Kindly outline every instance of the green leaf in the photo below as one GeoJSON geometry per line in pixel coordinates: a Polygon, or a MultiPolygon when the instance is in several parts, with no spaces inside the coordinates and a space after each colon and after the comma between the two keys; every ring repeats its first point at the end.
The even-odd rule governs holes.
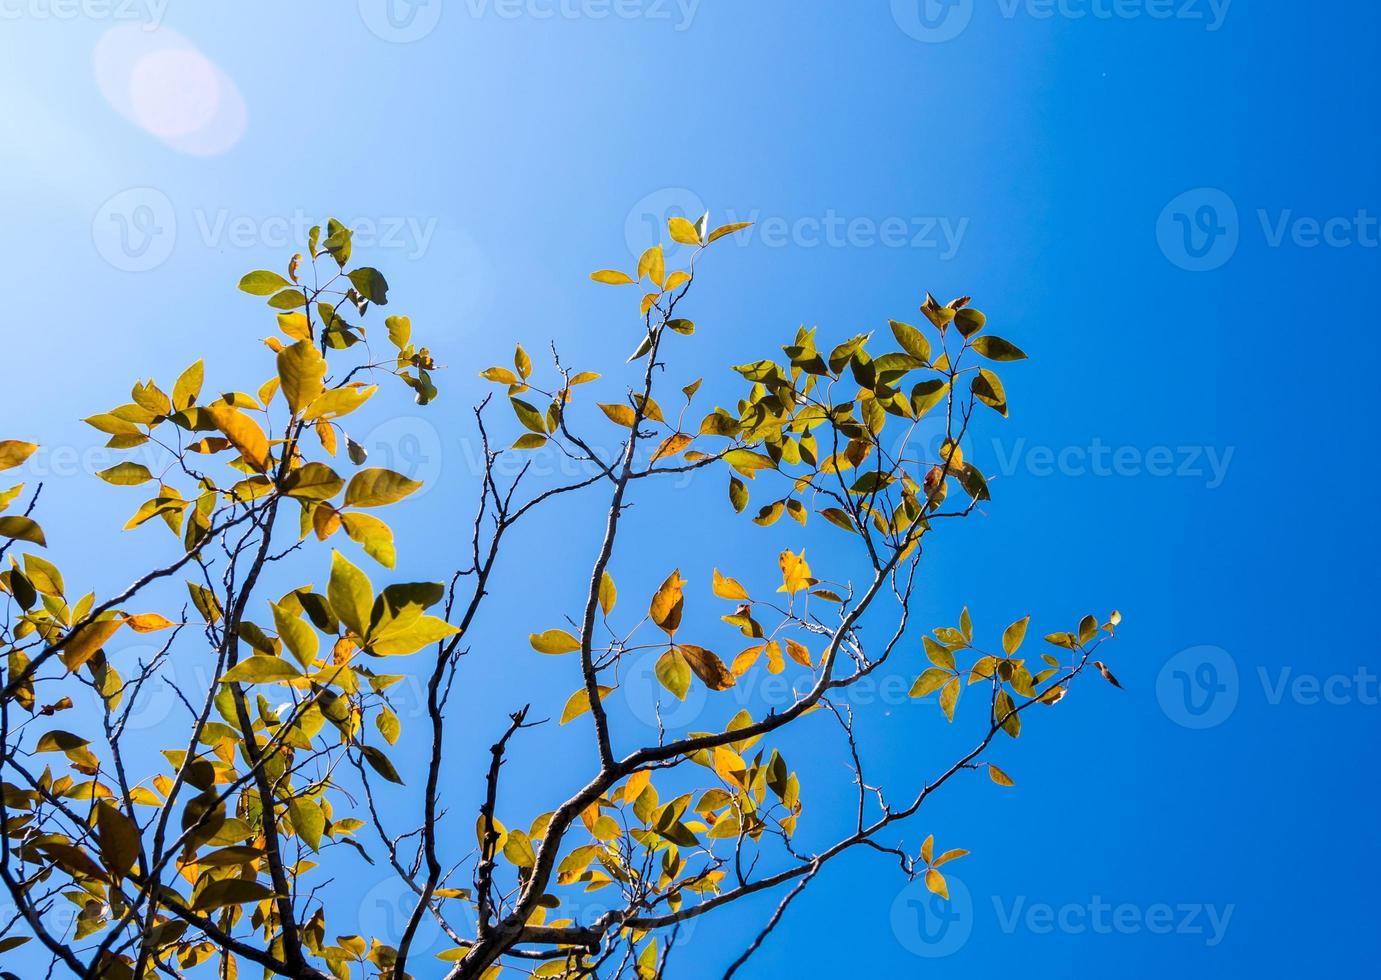
{"type": "Polygon", "coordinates": [[[964,337],[971,337],[982,329],[986,323],[986,316],[978,310],[966,307],[957,311],[954,315],[954,323],[964,337]]]}
{"type": "Polygon", "coordinates": [[[322,808],[315,802],[303,796],[290,801],[288,807],[289,820],[295,831],[314,852],[318,852],[325,827],[325,815],[322,808]]]}
{"type": "Polygon", "coordinates": [[[684,701],[690,685],[692,674],[690,666],[684,655],[677,648],[673,648],[659,658],[655,666],[655,672],[658,679],[666,689],[675,695],[679,700],[684,701]]]}
{"type": "Polygon", "coordinates": [[[421,482],[412,480],[396,472],[382,468],[372,468],[359,471],[352,478],[346,490],[344,501],[345,506],[372,507],[385,506],[401,500],[414,492],[422,486],[421,482]]]}
{"type": "Polygon", "coordinates": [[[28,517],[18,516],[0,517],[0,536],[12,539],[25,541],[46,547],[46,540],[40,525],[28,517]]]}
{"type": "Polygon", "coordinates": [[[362,267],[349,272],[348,277],[359,293],[367,300],[379,306],[387,305],[388,284],[384,276],[376,269],[368,267],[362,267]]]}
{"type": "Polygon", "coordinates": [[[98,477],[113,485],[122,486],[129,486],[138,485],[155,479],[146,466],[137,463],[126,461],[97,473],[98,477]]]}
{"type": "Polygon", "coordinates": [[[1002,338],[992,335],[978,337],[972,344],[973,349],[981,355],[991,360],[998,361],[1013,361],[1025,359],[1027,355],[1019,348],[1002,338]]]}
{"type": "Polygon", "coordinates": [[[729,497],[735,512],[742,513],[749,501],[749,495],[745,484],[735,477],[731,477],[729,488],[729,497]]]}
{"type": "Polygon", "coordinates": [[[362,755],[372,768],[387,780],[397,784],[403,784],[403,780],[386,754],[375,746],[361,746],[362,755]]]}
{"type": "Polygon", "coordinates": [[[1008,626],[1003,635],[1002,642],[1005,653],[1009,656],[1015,654],[1022,644],[1030,619],[1029,615],[1008,626]]]}
{"type": "Polygon", "coordinates": [[[374,597],[371,584],[365,574],[337,551],[332,551],[332,567],[327,593],[330,605],[336,616],[357,636],[363,638],[367,634],[374,597]]]}
{"type": "Polygon", "coordinates": [[[545,435],[547,430],[542,414],[532,405],[517,398],[510,399],[514,411],[522,425],[534,433],[545,435]]]}
{"type": "Polygon", "coordinates": [[[268,300],[268,305],[272,308],[280,310],[294,310],[306,307],[308,303],[307,297],[301,289],[291,287],[275,294],[268,300]]]}
{"type": "Polygon", "coordinates": [[[310,668],[314,661],[319,650],[319,638],[315,630],[298,616],[289,612],[287,608],[276,603],[270,603],[276,630],[283,643],[304,668],[310,668]]]}
{"type": "Polygon", "coordinates": [[[916,680],[909,691],[909,696],[913,698],[925,697],[944,687],[954,676],[951,672],[935,667],[926,669],[916,680]]]}
{"type": "Polygon", "coordinates": [[[980,368],[977,375],[972,379],[971,388],[974,395],[981,401],[991,407],[1001,415],[1006,417],[1008,413],[1005,392],[998,376],[985,368],[980,368]]]}
{"type": "Polygon", "coordinates": [[[929,342],[921,332],[911,325],[896,321],[889,321],[893,333],[898,342],[906,352],[924,362],[928,363],[931,355],[931,350],[929,342]]]}
{"type": "Polygon", "coordinates": [[[238,285],[240,290],[255,296],[268,296],[284,289],[290,288],[292,284],[289,280],[274,272],[266,270],[257,270],[249,273],[242,277],[238,285]]]}
{"type": "Polygon", "coordinates": [[[307,500],[322,501],[330,499],[344,486],[344,480],[330,467],[320,462],[311,462],[289,473],[283,483],[283,490],[289,496],[307,500]]]}
{"type": "Polygon", "coordinates": [[[401,350],[409,345],[411,337],[411,325],[410,318],[401,316],[389,316],[385,322],[390,342],[401,350]]]}

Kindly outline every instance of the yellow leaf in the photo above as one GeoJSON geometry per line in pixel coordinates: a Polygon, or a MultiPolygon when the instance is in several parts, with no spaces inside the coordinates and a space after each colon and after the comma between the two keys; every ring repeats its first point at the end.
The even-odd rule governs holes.
{"type": "Polygon", "coordinates": [[[225,404],[209,406],[206,411],[216,426],[236,449],[247,464],[262,473],[266,471],[270,463],[268,439],[258,425],[247,415],[225,404]]]}
{"type": "MultiPolygon", "coordinates": [[[[563,710],[559,724],[564,725],[590,711],[590,704],[588,692],[584,687],[575,692],[567,702],[563,710]]],[[[612,687],[601,685],[597,688],[601,702],[612,691],[612,687]]]]}
{"type": "Polygon", "coordinates": [[[303,312],[286,312],[277,314],[277,320],[280,330],[295,341],[311,341],[311,330],[308,318],[303,312]]]}
{"type": "Polygon", "coordinates": [[[381,468],[372,468],[359,471],[352,478],[346,489],[344,500],[345,506],[373,507],[384,506],[396,502],[416,491],[422,484],[393,471],[381,468]]]}
{"type": "Polygon", "coordinates": [[[294,415],[301,411],[323,392],[324,386],[323,381],[327,368],[326,360],[310,341],[302,340],[281,351],[277,357],[277,367],[282,390],[294,415]]]}
{"type": "Polygon", "coordinates": [[[640,258],[638,266],[638,278],[640,279],[645,276],[661,288],[665,279],[665,265],[662,247],[658,244],[646,250],[640,258]]]}
{"type": "Polygon", "coordinates": [[[372,515],[360,513],[344,513],[340,518],[345,529],[350,538],[363,546],[365,552],[387,568],[393,568],[396,560],[393,532],[386,523],[372,515]]]}
{"type": "Polygon", "coordinates": [[[722,576],[717,567],[714,572],[712,591],[715,596],[732,601],[749,601],[749,596],[746,590],[736,579],[722,576]]]}
{"type": "Polygon", "coordinates": [[[7,470],[16,467],[29,458],[38,447],[34,444],[25,442],[10,440],[0,441],[0,470],[7,470]]]}
{"type": "Polygon", "coordinates": [[[146,613],[127,616],[125,620],[126,624],[136,632],[143,633],[153,632],[165,629],[175,625],[172,621],[157,613],[146,613]]]}
{"type": "Polygon", "coordinates": [[[692,442],[692,437],[682,433],[676,433],[666,439],[659,447],[652,457],[650,462],[655,462],[661,458],[673,456],[685,449],[692,442]]]}
{"type": "Polygon", "coordinates": [[[1003,786],[1010,787],[1015,785],[1011,777],[998,767],[988,763],[990,777],[994,783],[1003,786]]]}
{"type": "Polygon", "coordinates": [[[946,881],[943,875],[932,868],[928,870],[925,875],[925,883],[927,888],[933,893],[938,895],[947,900],[949,899],[949,895],[946,881]]]}
{"type": "Polygon", "coordinates": [[[598,593],[598,599],[602,612],[606,616],[611,612],[615,605],[617,597],[617,590],[613,578],[606,569],[602,575],[598,593]]]}
{"type": "Polygon", "coordinates": [[[788,638],[784,640],[788,656],[797,663],[809,669],[813,669],[813,664],[812,657],[809,651],[805,646],[794,640],[788,638]]]}
{"type": "Polygon", "coordinates": [[[636,281],[625,273],[615,270],[600,270],[591,274],[591,279],[597,282],[613,285],[622,285],[631,284],[636,281]]]}
{"type": "Polygon", "coordinates": [[[204,361],[198,360],[184,371],[175,381],[171,398],[172,408],[176,411],[181,411],[194,403],[203,383],[204,375],[204,361]]]}
{"type": "Polygon", "coordinates": [[[694,672],[711,690],[722,691],[734,686],[736,680],[735,676],[714,653],[701,647],[683,644],[676,647],[694,672]]]}
{"type": "Polygon", "coordinates": [[[723,225],[711,232],[707,241],[711,243],[725,236],[752,226],[753,222],[740,222],[723,225]]]}
{"type": "Polygon", "coordinates": [[[332,568],[327,591],[329,604],[339,619],[359,637],[366,636],[374,598],[371,584],[365,574],[337,551],[332,551],[332,568]]]}
{"type": "Polygon", "coordinates": [[[677,216],[668,219],[668,230],[673,241],[682,244],[698,246],[702,243],[693,223],[686,218],[677,216]]]}
{"type": "Polygon", "coordinates": [[[641,770],[630,775],[624,788],[623,797],[625,803],[630,803],[637,799],[646,787],[650,784],[651,770],[641,770]]]}
{"type": "Polygon", "coordinates": [[[301,673],[287,661],[275,656],[257,654],[239,663],[223,675],[222,681],[226,683],[276,683],[301,679],[301,673]]]}
{"type": "Polygon", "coordinates": [[[817,580],[811,577],[811,570],[804,558],[804,549],[799,556],[786,549],[779,557],[779,563],[783,576],[783,585],[777,591],[791,594],[806,589],[815,584],[817,580]]]}
{"type": "Polygon", "coordinates": [[[634,423],[635,415],[632,407],[627,405],[599,404],[598,407],[616,424],[631,428],[634,423]]]}
{"type": "Polygon", "coordinates": [[[669,635],[674,635],[680,624],[683,610],[684,598],[683,588],[685,583],[676,569],[662,584],[652,600],[649,611],[654,623],[669,635]]]}
{"type": "Polygon", "coordinates": [[[75,672],[100,650],[123,624],[123,620],[111,619],[91,623],[79,628],[62,649],[61,658],[69,671],[75,672]]]}
{"type": "Polygon", "coordinates": [[[530,643],[537,652],[552,655],[564,654],[581,650],[581,643],[573,636],[564,630],[554,629],[538,634],[530,634],[530,643]]]}
{"type": "Polygon", "coordinates": [[[377,390],[377,386],[355,387],[347,386],[326,391],[312,400],[303,414],[304,420],[331,419],[340,418],[353,412],[368,400],[377,390]]]}

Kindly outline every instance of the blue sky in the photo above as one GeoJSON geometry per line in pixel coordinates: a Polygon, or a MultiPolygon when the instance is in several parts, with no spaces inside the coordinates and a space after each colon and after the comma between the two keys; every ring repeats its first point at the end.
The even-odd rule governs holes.
{"type": "MultiPolygon", "coordinates": [[[[458,560],[476,484],[469,406],[486,392],[475,371],[510,358],[515,339],[583,368],[614,369],[638,339],[625,298],[588,283],[590,269],[629,264],[654,224],[687,210],[759,223],[709,261],[677,373],[728,399],[727,365],[768,356],[804,322],[838,339],[914,316],[922,292],[969,295],[1032,360],[1006,372],[1013,418],[984,420],[967,453],[995,478],[988,514],[950,530],[927,558],[918,610],[929,625],[949,625],[966,602],[990,637],[1028,611],[1041,629],[1067,628],[1085,611],[1121,608],[1126,628],[1108,657],[1126,691],[1090,684],[1002,753],[1014,790],[974,780],[940,796],[904,838],[913,847],[928,833],[974,854],[953,868],[968,898],[940,917],[887,861],[861,855],[823,875],[753,962],[751,977],[782,977],[805,955],[812,975],[993,975],[1134,977],[1356,972],[1372,961],[1375,765],[1362,755],[1381,717],[1370,603],[1375,593],[1373,399],[1358,358],[1371,348],[1378,253],[1373,5],[1217,0],[802,0],[454,0],[207,4],[176,0],[0,0],[0,214],[6,280],[4,435],[43,443],[23,478],[44,483],[43,517],[69,578],[114,590],[167,542],[116,531],[134,504],[90,475],[111,463],[77,418],[119,404],[135,377],[168,378],[201,355],[226,389],[263,379],[263,310],[232,289],[242,271],[282,265],[296,230],[332,214],[363,229],[356,248],[389,275],[395,312],[408,313],[444,364],[441,401],[423,411],[399,393],[361,422],[365,444],[431,485],[396,513],[402,576],[443,579],[458,560]]],[[[482,779],[479,755],[523,699],[564,699],[569,665],[534,664],[523,637],[574,609],[597,541],[584,504],[569,504],[524,532],[463,669],[448,801],[464,834],[482,779]]],[[[789,544],[827,562],[839,540],[816,528],[759,530],[727,516],[719,477],[650,492],[630,518],[636,549],[615,559],[620,584],[649,593],[674,566],[704,577],[716,563],[767,582],[776,552],[789,544]]],[[[863,714],[865,750],[880,778],[907,786],[938,770],[962,734],[884,687],[863,714]]],[[[553,804],[590,759],[579,733],[553,731],[516,746],[514,766],[536,765],[508,804],[528,817],[553,804]]],[[[352,868],[337,883],[345,933],[378,921],[396,899],[375,869],[352,868]]],[[[807,805],[823,841],[842,759],[800,737],[807,805]]],[[[752,934],[770,902],[701,922],[690,937],[710,976],[729,944],[752,934]]],[[[629,741],[650,732],[630,713],[620,733],[629,741]]],[[[170,714],[151,706],[149,737],[170,714]]]]}

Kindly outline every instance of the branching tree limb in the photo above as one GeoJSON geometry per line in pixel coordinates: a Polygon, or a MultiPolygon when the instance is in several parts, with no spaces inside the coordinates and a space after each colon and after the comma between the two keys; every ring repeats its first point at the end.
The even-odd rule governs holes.
{"type": "MultiPolygon", "coordinates": [[[[989,751],[1068,693],[1089,667],[1118,683],[1095,653],[1120,622],[1117,613],[1046,635],[1043,654],[1025,647],[1029,616],[1007,626],[998,649],[981,646],[968,612],[921,635],[912,608],[927,538],[989,503],[988,482],[962,446],[983,407],[1007,415],[1007,396],[992,366],[1026,357],[964,299],[922,304],[927,330],[892,321],[893,350],[866,334],[826,349],[804,328],[773,358],[734,367],[745,388],[734,408],[691,414],[701,381],[663,392],[691,323],[684,315],[703,252],[744,225],[710,229],[706,218],[668,222],[686,267],[671,271],[661,244],[646,250],[633,273],[597,271],[596,282],[642,288],[632,384],[600,404],[579,397],[600,375],[568,369],[553,346],[550,384],[519,345],[512,365],[481,372],[503,390],[514,419],[496,420],[489,397],[473,413],[481,449],[476,508],[449,582],[373,585],[352,548],[388,572],[398,557],[392,530],[374,511],[404,501],[420,484],[370,460],[345,427],[384,381],[401,380],[424,406],[436,397],[434,358],[399,315],[367,334],[360,321],[389,298],[381,272],[351,266],[351,231],[333,220],[285,270],[245,275],[240,289],[266,298],[277,320],[271,377],[252,391],[206,396],[200,361],[164,390],[151,380],[134,385],[129,402],[87,420],[130,458],[98,475],[113,486],[147,488],[126,530],[165,524],[176,550],[108,599],[70,587],[45,548],[34,492],[22,514],[0,518],[4,672],[0,695],[0,878],[15,908],[0,924],[0,950],[87,978],[234,977],[243,963],[288,978],[430,975],[491,980],[501,968],[542,977],[652,979],[709,972],[695,947],[674,951],[686,924],[777,889],[776,908],[721,974],[736,977],[826,865],[847,854],[873,851],[947,898],[944,866],[968,852],[902,846],[895,829],[917,818],[931,794],[976,769],[1009,786],[989,751]],[[566,627],[532,630],[530,655],[566,656],[572,692],[563,705],[533,705],[521,685],[486,693],[510,714],[489,750],[457,743],[447,710],[491,595],[514,556],[511,531],[573,496],[596,508],[604,533],[578,578],[584,592],[566,627]],[[838,544],[824,553],[780,552],[770,577],[748,568],[742,581],[715,569],[708,585],[742,651],[727,659],[688,637],[693,585],[676,568],[655,588],[617,587],[627,512],[655,482],[725,471],[735,512],[766,492],[753,523],[825,521],[838,544]],[[961,692],[973,690],[983,716],[972,747],[917,786],[888,786],[867,772],[854,695],[882,669],[915,672],[911,697],[937,696],[944,719],[954,723],[961,692]],[[832,839],[804,819],[802,775],[786,762],[787,734],[801,728],[843,743],[847,829],[832,839]],[[408,903],[397,935],[344,935],[333,888],[381,850],[408,903]],[[669,722],[660,704],[702,686],[710,699],[759,675],[791,672],[800,682],[786,704],[690,729],[669,722]],[[562,726],[589,733],[590,768],[543,813],[519,813],[517,803],[552,784],[508,758],[562,726]],[[140,695],[162,679],[191,720],[154,755],[130,735],[140,695]],[[610,697],[642,657],[654,658],[656,738],[630,739],[610,697]],[[406,767],[392,688],[408,675],[386,661],[412,657],[426,690],[418,765],[406,767]],[[578,468],[576,477],[539,486],[529,454],[544,452],[578,468]],[[479,817],[474,844],[447,788],[472,779],[479,817]],[[324,591],[288,582],[334,539],[324,591]],[[113,642],[129,633],[159,637],[152,657],[126,658],[113,642]],[[421,937],[431,918],[451,944],[438,952],[421,937]],[[494,448],[499,428],[517,430],[511,449],[494,448]],[[606,904],[588,914],[582,896],[593,892],[606,904]],[[395,787],[415,780],[419,800],[395,787]]],[[[0,441],[0,470],[20,466],[36,446],[0,441]]],[[[0,495],[0,510],[19,498],[19,486],[0,495]]]]}

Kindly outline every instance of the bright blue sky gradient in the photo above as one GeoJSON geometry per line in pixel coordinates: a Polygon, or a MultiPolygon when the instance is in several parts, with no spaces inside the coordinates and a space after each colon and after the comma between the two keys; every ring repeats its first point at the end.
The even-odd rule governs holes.
{"type": "MultiPolygon", "coordinates": [[[[669,388],[706,375],[705,401],[727,403],[738,389],[724,366],[769,356],[803,323],[819,325],[823,342],[916,316],[920,296],[968,294],[1032,360],[1005,371],[1013,418],[984,417],[966,453],[995,478],[987,515],[946,529],[925,562],[917,611],[924,626],[951,625],[966,602],[988,638],[1028,611],[1042,633],[1120,607],[1126,627],[1107,657],[1127,690],[1089,682],[995,757],[1018,781],[1006,792],[975,776],[943,794],[901,837],[974,852],[952,868],[971,898],[945,932],[888,859],[863,853],[831,867],[751,964],[751,977],[850,975],[1196,977],[1360,973],[1372,960],[1375,891],[1377,683],[1374,628],[1373,397],[1363,361],[1376,322],[1376,11],[1374,5],[1192,0],[920,0],[821,2],[462,0],[417,9],[405,44],[373,1],[159,5],[160,31],[144,31],[95,5],[70,18],[42,0],[0,0],[1,244],[7,282],[2,436],[43,443],[22,478],[45,482],[42,515],[68,579],[109,593],[172,546],[153,528],[116,532],[140,498],[107,488],[90,474],[112,462],[79,417],[120,404],[136,377],[170,378],[205,354],[210,387],[251,389],[269,373],[267,313],[232,287],[244,270],[279,266],[295,249],[281,230],[332,216],[381,229],[356,250],[390,277],[393,303],[445,363],[438,403],[418,410],[401,389],[383,392],[357,426],[376,457],[432,481],[426,494],[396,509],[400,578],[447,578],[465,544],[477,476],[469,406],[489,390],[475,371],[555,340],[568,364],[607,371],[615,391],[638,332],[627,295],[590,284],[590,269],[630,265],[656,222],[702,203],[721,219],[757,219],[755,232],[709,256],[689,310],[701,332],[675,345],[669,388]],[[107,101],[93,67],[98,44],[167,46],[169,28],[189,40],[225,77],[184,58],[164,64],[239,92],[189,124],[205,101],[145,77],[142,127],[107,101]]],[[[576,610],[597,542],[594,499],[562,505],[521,533],[461,672],[446,797],[458,840],[470,835],[487,747],[509,711],[532,697],[558,707],[575,685],[569,662],[532,655],[524,637],[576,610]]],[[[760,529],[728,515],[719,474],[642,493],[612,571],[633,604],[677,566],[701,586],[715,564],[765,586],[782,546],[806,547],[814,565],[856,571],[827,527],[760,529]]],[[[978,722],[947,729],[934,706],[891,696],[884,684],[877,705],[857,705],[871,777],[904,790],[939,772],[978,722]]],[[[522,824],[577,785],[593,765],[587,731],[545,729],[517,741],[503,808],[522,824]]],[[[806,847],[843,826],[844,757],[822,723],[783,747],[804,778],[806,847]]],[[[382,922],[383,871],[340,858],[336,934],[382,922]]],[[[776,901],[697,922],[689,949],[715,977],[776,901]]],[[[731,648],[707,589],[692,599],[689,618],[731,648]]],[[[149,710],[148,737],[180,721],[167,691],[149,710]]],[[[919,670],[919,632],[894,683],[907,685],[919,670]]],[[[623,745],[652,731],[624,711],[623,745]]],[[[299,567],[298,581],[326,577],[321,558],[299,567]]]]}

